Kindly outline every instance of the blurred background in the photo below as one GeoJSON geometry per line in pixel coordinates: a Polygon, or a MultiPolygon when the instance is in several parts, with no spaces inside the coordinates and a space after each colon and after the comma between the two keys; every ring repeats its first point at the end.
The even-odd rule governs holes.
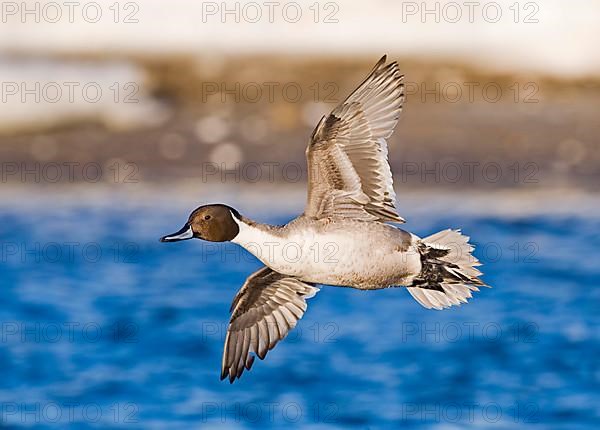
{"type": "Polygon", "coordinates": [[[436,428],[522,428],[593,429],[598,425],[599,280],[600,82],[598,3],[585,1],[490,2],[398,1],[199,2],[146,0],[130,2],[2,2],[0,21],[0,261],[2,290],[0,360],[5,373],[0,386],[0,428],[252,428],[436,428]],[[491,289],[480,292],[468,305],[439,312],[423,309],[401,288],[368,293],[323,287],[294,332],[234,385],[219,381],[221,355],[231,300],[248,275],[261,266],[255,258],[232,245],[189,241],[174,245],[159,244],[158,237],[179,229],[193,208],[211,202],[227,203],[252,219],[283,224],[302,212],[305,200],[305,146],[316,123],[350,93],[384,53],[404,72],[407,97],[402,117],[388,145],[400,212],[408,222],[402,227],[422,237],[447,227],[460,228],[471,237],[491,289]]]}

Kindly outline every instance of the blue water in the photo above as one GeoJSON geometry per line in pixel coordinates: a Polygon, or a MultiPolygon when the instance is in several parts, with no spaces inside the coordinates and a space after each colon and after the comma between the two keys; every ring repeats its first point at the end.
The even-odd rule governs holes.
{"type": "MultiPolygon", "coordinates": [[[[309,302],[309,309],[294,332],[233,385],[219,380],[222,346],[232,298],[245,279],[260,264],[233,245],[210,246],[196,240],[173,244],[160,244],[157,237],[178,229],[187,215],[186,210],[130,205],[55,204],[37,210],[3,207],[0,211],[1,274],[0,414],[2,428],[215,428],[279,428],[293,426],[316,429],[339,428],[404,428],[408,429],[515,428],[598,429],[600,396],[599,339],[600,220],[591,214],[555,215],[547,213],[499,217],[438,211],[411,219],[405,227],[423,236],[447,227],[461,227],[479,246],[475,254],[483,261],[484,279],[495,288],[481,290],[469,304],[439,312],[422,308],[402,288],[368,292],[326,287],[309,302]]],[[[264,221],[285,222],[293,213],[277,213],[264,221]]]]}

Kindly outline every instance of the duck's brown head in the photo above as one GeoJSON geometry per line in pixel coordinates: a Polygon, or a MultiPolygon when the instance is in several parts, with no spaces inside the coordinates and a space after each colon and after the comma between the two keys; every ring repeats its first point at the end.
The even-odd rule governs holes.
{"type": "Polygon", "coordinates": [[[181,230],[175,233],[165,236],[160,239],[161,242],[171,242],[185,240],[193,238],[198,238],[209,241],[216,242],[230,241],[238,235],[239,231],[239,227],[234,217],[241,221],[241,216],[238,211],[228,206],[221,204],[214,204],[202,206],[194,210],[190,215],[188,220],[181,230]]]}

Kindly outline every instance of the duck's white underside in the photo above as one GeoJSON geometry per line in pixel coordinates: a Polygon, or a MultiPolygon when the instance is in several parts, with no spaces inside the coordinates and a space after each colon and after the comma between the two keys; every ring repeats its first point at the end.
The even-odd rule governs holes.
{"type": "Polygon", "coordinates": [[[293,222],[277,230],[271,231],[239,221],[240,233],[231,241],[242,246],[269,267],[277,272],[297,277],[303,281],[326,285],[346,286],[363,289],[385,288],[391,286],[410,285],[413,278],[421,272],[421,261],[420,256],[414,244],[418,238],[390,225],[380,223],[337,220],[333,222],[305,220],[301,222],[293,222]]]}

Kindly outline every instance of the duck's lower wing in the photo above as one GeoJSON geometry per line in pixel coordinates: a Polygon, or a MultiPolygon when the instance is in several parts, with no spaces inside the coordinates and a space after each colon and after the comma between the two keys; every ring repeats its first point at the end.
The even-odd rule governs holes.
{"type": "Polygon", "coordinates": [[[256,355],[261,359],[296,326],[297,321],[302,317],[307,308],[306,299],[315,295],[320,290],[313,285],[285,275],[278,273],[267,267],[263,267],[248,278],[233,300],[231,308],[232,314],[225,341],[222,363],[221,380],[228,376],[231,383],[243,373],[244,368],[250,370],[256,355]]]}

